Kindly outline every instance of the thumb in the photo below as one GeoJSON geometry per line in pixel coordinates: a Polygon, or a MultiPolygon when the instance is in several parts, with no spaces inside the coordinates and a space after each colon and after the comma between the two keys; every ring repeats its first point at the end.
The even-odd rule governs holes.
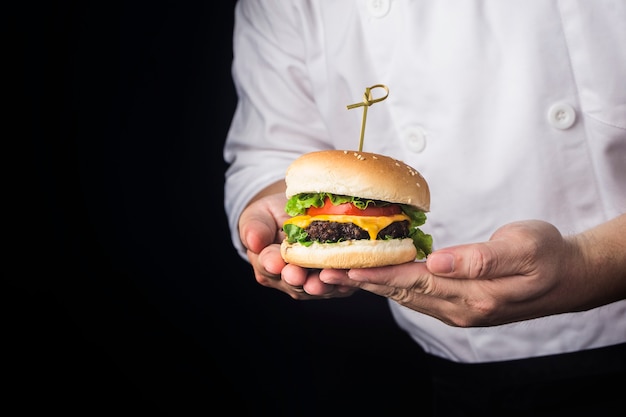
{"type": "Polygon", "coordinates": [[[244,246],[249,250],[255,253],[260,253],[266,247],[274,243],[277,232],[276,224],[273,218],[263,213],[254,213],[244,211],[241,216],[239,224],[240,238],[244,246]]]}
{"type": "Polygon", "coordinates": [[[426,264],[431,273],[443,276],[457,278],[493,278],[516,275],[528,275],[538,268],[538,263],[543,259],[554,264],[563,248],[564,241],[562,236],[556,227],[544,221],[533,220],[510,223],[499,228],[487,242],[462,245],[446,248],[433,252],[427,259],[426,264]]]}
{"type": "MultiPolygon", "coordinates": [[[[266,195],[253,202],[247,207],[243,211],[239,219],[239,232],[240,238],[244,246],[249,250],[255,253],[259,253],[266,247],[274,243],[279,243],[284,236],[281,235],[283,222],[289,217],[284,210],[286,200],[284,192],[266,195]]],[[[273,190],[271,186],[265,190],[273,190]]]]}
{"type": "Polygon", "coordinates": [[[443,249],[434,252],[427,257],[426,265],[430,272],[436,275],[457,278],[487,279],[513,275],[521,273],[524,256],[520,256],[520,248],[503,240],[480,243],[461,245],[443,249]]]}

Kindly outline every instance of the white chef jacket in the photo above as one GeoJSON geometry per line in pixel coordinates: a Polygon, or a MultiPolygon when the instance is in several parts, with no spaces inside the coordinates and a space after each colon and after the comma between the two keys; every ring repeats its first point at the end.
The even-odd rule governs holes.
{"type": "MultiPolygon", "coordinates": [[[[284,177],[287,166],[301,154],[323,148],[358,149],[363,107],[347,111],[347,105],[362,101],[365,88],[381,83],[389,87],[389,98],[368,108],[363,150],[390,155],[420,170],[431,189],[431,208],[424,231],[433,235],[435,249],[462,243],[486,241],[499,226],[515,220],[541,219],[556,225],[563,234],[577,233],[626,212],[626,1],[507,1],[315,0],[241,1],[236,8],[233,73],[239,101],[224,149],[225,160],[231,164],[226,176],[225,205],[235,247],[246,257],[237,233],[237,220],[247,201],[263,187],[284,177]]],[[[626,299],[599,308],[492,327],[459,329],[390,301],[391,310],[398,323],[429,353],[460,362],[486,362],[554,354],[626,342],[626,299]]]]}

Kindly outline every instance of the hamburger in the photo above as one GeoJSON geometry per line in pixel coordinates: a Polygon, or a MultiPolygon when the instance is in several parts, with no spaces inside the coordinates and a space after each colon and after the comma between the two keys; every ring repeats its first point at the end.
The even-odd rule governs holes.
{"type": "Polygon", "coordinates": [[[405,163],[387,156],[373,153],[341,150],[325,150],[305,154],[294,161],[287,170],[285,179],[287,201],[285,210],[291,217],[283,223],[283,230],[286,236],[281,244],[281,254],[285,262],[309,268],[329,268],[342,269],[375,267],[405,263],[425,258],[432,250],[432,237],[418,228],[426,222],[426,213],[430,208],[430,194],[428,184],[418,171],[405,163]]]}

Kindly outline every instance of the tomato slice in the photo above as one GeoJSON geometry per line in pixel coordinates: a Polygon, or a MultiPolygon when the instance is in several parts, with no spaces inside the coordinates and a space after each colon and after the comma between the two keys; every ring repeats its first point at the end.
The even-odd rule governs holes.
{"type": "Polygon", "coordinates": [[[315,207],[311,207],[307,209],[307,214],[311,216],[334,214],[335,215],[345,215],[368,216],[389,216],[402,213],[402,211],[399,205],[393,204],[380,207],[374,206],[370,204],[366,209],[360,209],[351,203],[344,203],[337,205],[333,205],[329,198],[327,196],[324,202],[324,206],[319,208],[315,207]]]}

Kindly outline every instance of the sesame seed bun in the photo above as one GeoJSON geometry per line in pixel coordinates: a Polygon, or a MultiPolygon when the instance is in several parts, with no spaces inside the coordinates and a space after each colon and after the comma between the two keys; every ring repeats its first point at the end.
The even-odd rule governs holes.
{"type": "Polygon", "coordinates": [[[286,172],[286,198],[302,193],[315,193],[324,192],[403,204],[414,206],[427,213],[430,208],[430,191],[427,183],[419,172],[405,163],[390,157],[374,153],[338,150],[325,150],[305,154],[293,162],[286,172]]]}

